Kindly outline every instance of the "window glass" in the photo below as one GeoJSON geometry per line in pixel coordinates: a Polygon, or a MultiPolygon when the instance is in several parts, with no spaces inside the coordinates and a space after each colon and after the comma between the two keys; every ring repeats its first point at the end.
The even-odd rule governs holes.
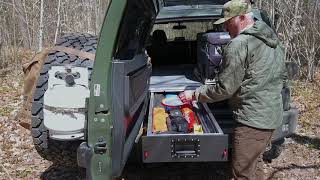
{"type": "Polygon", "coordinates": [[[147,11],[133,3],[129,3],[135,1],[129,1],[127,8],[120,30],[119,38],[117,48],[115,55],[115,59],[126,60],[131,60],[136,55],[144,51],[145,42],[147,37],[150,32],[151,28],[151,16],[146,13],[147,11]]]}
{"type": "Polygon", "coordinates": [[[186,40],[196,40],[197,36],[197,34],[202,32],[219,31],[221,32],[223,30],[218,26],[214,25],[212,21],[207,21],[205,22],[187,22],[179,23],[159,24],[155,24],[153,28],[153,32],[155,30],[162,30],[166,33],[168,41],[171,41],[177,39],[182,38],[186,40]]]}

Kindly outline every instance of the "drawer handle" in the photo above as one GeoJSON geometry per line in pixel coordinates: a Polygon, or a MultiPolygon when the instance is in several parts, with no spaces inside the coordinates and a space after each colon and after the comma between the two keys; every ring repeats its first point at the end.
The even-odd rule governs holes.
{"type": "Polygon", "coordinates": [[[171,140],[171,154],[173,158],[198,158],[200,155],[200,140],[198,139],[173,139],[175,140],[171,140]]]}

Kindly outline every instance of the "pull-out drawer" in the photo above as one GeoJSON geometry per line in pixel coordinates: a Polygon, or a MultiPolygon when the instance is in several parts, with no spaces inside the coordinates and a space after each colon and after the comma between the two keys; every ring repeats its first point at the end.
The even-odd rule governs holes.
{"type": "Polygon", "coordinates": [[[218,124],[214,117],[211,113],[207,105],[199,103],[197,105],[198,107],[195,112],[201,123],[203,130],[203,134],[195,134],[191,133],[185,134],[176,134],[164,133],[158,134],[153,132],[153,109],[159,100],[156,92],[152,92],[150,98],[147,132],[146,136],[142,136],[142,152],[143,162],[147,163],[166,162],[203,162],[228,161],[228,135],[224,134],[218,124]]]}

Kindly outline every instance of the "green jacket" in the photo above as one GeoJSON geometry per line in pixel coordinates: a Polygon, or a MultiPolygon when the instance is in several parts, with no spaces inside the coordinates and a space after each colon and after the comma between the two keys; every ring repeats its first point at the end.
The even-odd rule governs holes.
{"type": "Polygon", "coordinates": [[[283,109],[281,93],[286,72],[283,50],[279,44],[279,40],[273,30],[268,25],[258,20],[253,26],[243,31],[226,46],[224,50],[223,57],[222,72],[218,76],[216,85],[204,85],[198,88],[195,93],[196,99],[200,102],[215,102],[230,99],[231,104],[233,111],[235,120],[248,126],[263,129],[275,129],[280,126],[283,118],[283,109]]]}
{"type": "Polygon", "coordinates": [[[267,12],[265,10],[261,9],[254,9],[252,10],[253,16],[253,18],[256,20],[265,22],[267,25],[273,29],[274,29],[273,24],[272,24],[267,12]]]}

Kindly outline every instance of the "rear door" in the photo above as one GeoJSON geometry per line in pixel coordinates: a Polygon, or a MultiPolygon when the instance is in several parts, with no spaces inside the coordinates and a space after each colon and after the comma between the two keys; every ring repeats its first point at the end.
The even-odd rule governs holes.
{"type": "Polygon", "coordinates": [[[88,104],[87,142],[82,144],[78,151],[78,159],[82,159],[78,163],[87,168],[87,179],[111,179],[111,177],[120,175],[123,169],[138,133],[146,112],[148,100],[149,79],[151,74],[151,65],[148,60],[144,47],[147,37],[150,33],[157,13],[161,4],[156,0],[117,0],[110,3],[104,23],[101,30],[100,35],[93,72],[90,96],[88,104]]]}
{"type": "Polygon", "coordinates": [[[151,74],[151,65],[148,60],[144,46],[152,28],[156,13],[155,9],[151,6],[152,4],[150,0],[140,1],[142,0],[137,0],[135,1],[128,1],[127,7],[121,25],[118,37],[118,41],[112,65],[112,89],[113,127],[112,163],[113,175],[116,176],[120,175],[126,162],[146,114],[149,96],[149,82],[151,74]]]}

